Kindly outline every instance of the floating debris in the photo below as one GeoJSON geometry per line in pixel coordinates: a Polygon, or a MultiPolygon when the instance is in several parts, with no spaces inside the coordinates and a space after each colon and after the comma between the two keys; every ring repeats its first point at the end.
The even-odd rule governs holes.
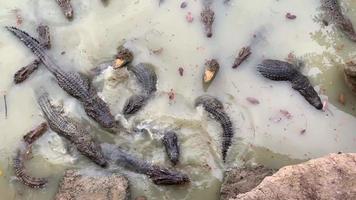
{"type": "Polygon", "coordinates": [[[252,54],[251,50],[249,46],[245,47],[244,47],[240,50],[238,55],[233,64],[232,68],[236,68],[252,54]]]}
{"type": "Polygon", "coordinates": [[[188,12],[186,16],[187,23],[188,22],[190,23],[193,22],[194,18],[195,17],[193,17],[191,12],[188,12]]]}
{"type": "Polygon", "coordinates": [[[213,59],[212,60],[208,60],[205,64],[205,68],[203,76],[203,89],[206,91],[211,84],[213,80],[214,80],[217,75],[220,68],[220,66],[217,60],[213,59]]]}
{"type": "Polygon", "coordinates": [[[338,100],[340,104],[345,105],[346,103],[346,99],[344,94],[342,92],[339,96],[338,100]]]}
{"type": "Polygon", "coordinates": [[[161,48],[153,49],[152,48],[151,52],[156,55],[160,55],[163,51],[163,50],[162,46],[161,48]]]}
{"type": "Polygon", "coordinates": [[[260,103],[259,100],[253,97],[247,97],[246,100],[251,103],[251,104],[256,105],[260,103]]]}
{"type": "Polygon", "coordinates": [[[306,133],[306,129],[302,129],[300,132],[301,135],[304,135],[306,133]]]}
{"type": "Polygon", "coordinates": [[[56,0],[57,4],[59,5],[62,10],[63,13],[67,19],[72,20],[73,18],[73,9],[70,1],[72,0],[56,0]]]}
{"type": "Polygon", "coordinates": [[[13,13],[15,14],[16,20],[16,25],[18,26],[22,24],[23,22],[23,18],[20,13],[20,9],[13,9],[13,13]]]}
{"type": "Polygon", "coordinates": [[[286,110],[282,109],[280,109],[280,112],[285,118],[290,119],[292,118],[292,116],[290,112],[286,110]]]}
{"type": "Polygon", "coordinates": [[[287,14],[286,12],[286,18],[289,19],[293,20],[296,19],[296,15],[294,15],[288,12],[287,14]]]}
{"type": "Polygon", "coordinates": [[[328,101],[326,100],[324,100],[322,104],[322,109],[324,112],[328,110],[329,109],[328,106],[328,101]]]}
{"type": "Polygon", "coordinates": [[[179,67],[178,71],[180,76],[183,76],[184,74],[184,69],[181,67],[179,67]]]}
{"type": "Polygon", "coordinates": [[[170,101],[173,101],[175,98],[175,93],[173,89],[171,89],[169,93],[168,91],[168,97],[170,101]]]}
{"type": "Polygon", "coordinates": [[[7,97],[5,93],[3,96],[4,101],[5,115],[5,119],[7,119],[8,115],[7,99],[6,97],[7,97]]]}
{"type": "Polygon", "coordinates": [[[213,33],[212,32],[212,25],[215,19],[214,16],[215,15],[213,10],[211,10],[210,6],[205,6],[202,12],[201,13],[201,20],[204,26],[205,33],[208,38],[212,37],[213,33]]]}

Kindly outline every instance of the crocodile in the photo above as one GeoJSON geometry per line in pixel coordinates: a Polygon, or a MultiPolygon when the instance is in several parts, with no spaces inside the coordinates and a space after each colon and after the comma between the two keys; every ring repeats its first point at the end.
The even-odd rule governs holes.
{"type": "Polygon", "coordinates": [[[50,128],[60,136],[65,138],[75,145],[75,146],[79,152],[87,157],[100,166],[104,167],[108,164],[104,157],[100,146],[91,136],[80,123],[75,122],[74,120],[68,117],[63,115],[60,111],[62,108],[55,107],[52,103],[47,92],[42,92],[37,99],[39,105],[48,123],[50,128]]]}
{"type": "Polygon", "coordinates": [[[132,170],[138,173],[147,175],[153,182],[154,184],[159,185],[178,185],[185,184],[190,182],[189,176],[184,173],[167,168],[152,164],[149,162],[140,159],[126,152],[119,147],[111,144],[102,144],[102,147],[104,154],[108,160],[112,160],[119,165],[130,170],[132,170]]]}
{"type": "MultiPolygon", "coordinates": [[[[23,67],[15,73],[14,78],[15,85],[21,83],[27,79],[31,74],[37,70],[41,62],[39,59],[36,59],[29,64],[23,67]]],[[[36,29],[39,36],[38,41],[43,48],[49,49],[51,46],[51,42],[50,37],[49,28],[47,25],[41,24],[36,29]]]]}
{"type": "Polygon", "coordinates": [[[98,123],[105,128],[113,128],[116,124],[114,117],[111,113],[108,106],[98,95],[95,88],[90,84],[89,80],[84,77],[78,73],[73,71],[69,72],[65,71],[54,62],[47,54],[44,49],[37,40],[32,37],[27,33],[15,27],[6,27],[8,31],[12,33],[24,43],[41,61],[45,66],[55,77],[60,87],[64,90],[69,94],[81,102],[87,115],[98,123]]]}
{"type": "Polygon", "coordinates": [[[147,63],[140,63],[139,65],[133,66],[128,67],[128,70],[132,72],[135,76],[138,82],[142,89],[141,88],[141,92],[139,95],[135,94],[133,95],[126,101],[122,111],[125,116],[128,116],[134,114],[140,110],[146,103],[147,101],[157,89],[156,87],[157,81],[157,76],[152,65],[147,63]]]}
{"type": "Polygon", "coordinates": [[[222,156],[224,163],[226,160],[227,152],[231,145],[234,134],[233,126],[230,118],[227,114],[224,109],[224,107],[221,101],[214,97],[209,95],[203,95],[196,98],[194,103],[196,107],[201,106],[210,114],[212,118],[219,122],[223,130],[222,137],[222,156]]]}
{"type": "Polygon", "coordinates": [[[245,46],[247,47],[242,47],[238,54],[238,56],[236,57],[234,62],[232,68],[236,68],[242,64],[252,53],[251,51],[251,47],[249,46],[245,46]]]}
{"type": "Polygon", "coordinates": [[[342,13],[342,10],[338,0],[321,0],[321,9],[325,11],[326,15],[324,21],[327,23],[331,22],[332,23],[338,28],[346,35],[347,35],[349,39],[355,42],[356,42],[356,34],[352,23],[351,20],[342,13]]]}
{"type": "Polygon", "coordinates": [[[72,20],[73,18],[73,12],[74,14],[73,8],[70,1],[72,0],[56,0],[57,3],[61,9],[63,13],[67,19],[72,20]]]}
{"type": "Polygon", "coordinates": [[[46,122],[42,123],[34,129],[29,132],[23,137],[23,141],[21,146],[17,151],[16,155],[13,159],[13,164],[14,172],[17,178],[24,184],[32,188],[36,188],[36,189],[45,187],[49,181],[45,178],[41,178],[33,177],[29,175],[28,174],[25,167],[25,163],[29,158],[31,153],[32,145],[32,144],[48,130],[48,126],[46,122]]]}
{"type": "Polygon", "coordinates": [[[298,91],[309,103],[317,109],[320,110],[323,108],[323,105],[320,98],[318,94],[314,89],[307,77],[302,74],[297,69],[297,67],[287,62],[283,61],[267,59],[263,60],[262,64],[258,65],[257,70],[265,77],[271,80],[278,81],[287,81],[291,82],[293,89],[298,91]]]}
{"type": "Polygon", "coordinates": [[[204,7],[201,13],[201,22],[203,23],[206,36],[209,38],[211,38],[213,34],[212,31],[212,26],[215,19],[214,15],[215,15],[214,11],[210,8],[210,4],[209,6],[204,6],[204,7]]]}
{"type": "Polygon", "coordinates": [[[180,152],[178,142],[178,138],[176,133],[172,131],[169,131],[165,133],[162,139],[162,142],[165,147],[165,149],[170,160],[173,164],[174,165],[176,165],[179,161],[180,152]]]}

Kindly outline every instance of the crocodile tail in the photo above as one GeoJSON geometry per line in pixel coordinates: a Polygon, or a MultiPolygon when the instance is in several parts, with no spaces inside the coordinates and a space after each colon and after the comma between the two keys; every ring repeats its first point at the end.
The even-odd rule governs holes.
{"type": "Polygon", "coordinates": [[[299,73],[292,64],[283,61],[266,59],[262,63],[258,65],[257,70],[265,77],[271,80],[280,81],[290,81],[299,73]]]}
{"type": "Polygon", "coordinates": [[[39,42],[34,38],[24,31],[21,30],[15,27],[11,27],[8,26],[4,27],[19,39],[36,55],[46,67],[47,69],[53,73],[61,73],[58,66],[55,64],[53,62],[48,56],[45,52],[45,51],[39,42]]]}
{"type": "Polygon", "coordinates": [[[41,178],[33,177],[27,174],[25,167],[24,160],[25,162],[24,154],[26,154],[25,151],[29,150],[30,146],[26,146],[27,149],[21,150],[18,151],[17,154],[13,160],[13,166],[16,177],[24,184],[32,188],[41,188],[45,187],[48,182],[49,181],[45,178],[41,178]]]}

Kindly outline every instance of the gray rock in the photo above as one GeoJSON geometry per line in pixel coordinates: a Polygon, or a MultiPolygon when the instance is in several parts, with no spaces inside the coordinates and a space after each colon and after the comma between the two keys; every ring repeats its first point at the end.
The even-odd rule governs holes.
{"type": "Polygon", "coordinates": [[[290,199],[299,199],[338,200],[356,200],[356,153],[350,153],[348,154],[333,154],[320,158],[311,160],[302,164],[287,166],[282,168],[272,176],[266,177],[255,189],[243,194],[236,194],[235,198],[231,198],[231,200],[263,200],[290,199]]]}
{"type": "Polygon", "coordinates": [[[54,200],[127,200],[129,195],[129,185],[128,181],[124,176],[113,174],[97,174],[97,172],[93,173],[83,173],[76,170],[67,170],[60,185],[59,191],[57,193],[54,200]]]}
{"type": "Polygon", "coordinates": [[[225,173],[224,181],[221,190],[221,195],[220,199],[223,200],[227,200],[231,198],[237,196],[235,195],[240,194],[248,192],[260,184],[265,177],[273,174],[273,170],[271,169],[266,168],[262,166],[244,166],[246,167],[238,168],[234,168],[230,170],[225,173]]]}

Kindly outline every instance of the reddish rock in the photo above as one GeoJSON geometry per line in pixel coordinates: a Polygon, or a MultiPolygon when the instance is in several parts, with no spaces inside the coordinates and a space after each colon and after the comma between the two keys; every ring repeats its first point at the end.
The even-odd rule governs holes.
{"type": "Polygon", "coordinates": [[[283,167],[273,175],[265,178],[255,189],[243,194],[236,194],[235,198],[229,198],[232,200],[258,200],[295,199],[300,199],[341,200],[352,200],[356,199],[356,153],[351,153],[349,154],[331,154],[327,156],[309,161],[301,164],[283,167]]]}

